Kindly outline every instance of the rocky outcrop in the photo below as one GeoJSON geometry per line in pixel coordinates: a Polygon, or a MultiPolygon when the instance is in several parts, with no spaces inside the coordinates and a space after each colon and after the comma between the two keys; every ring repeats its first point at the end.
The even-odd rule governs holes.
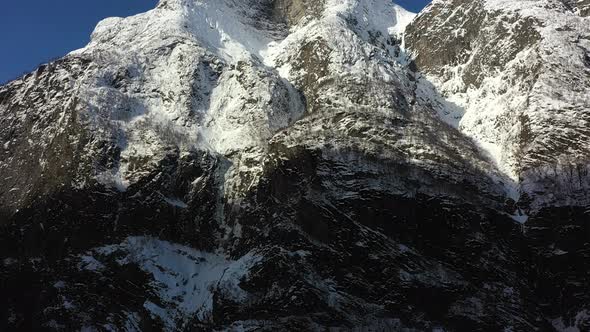
{"type": "MultiPolygon", "coordinates": [[[[474,139],[491,154],[501,169],[521,185],[520,194],[530,196],[533,212],[545,206],[588,205],[589,184],[587,175],[590,153],[587,146],[590,139],[587,127],[590,105],[586,97],[590,90],[590,79],[587,59],[590,53],[588,18],[581,16],[576,6],[585,6],[579,2],[575,6],[571,2],[542,0],[513,3],[501,1],[438,1],[429,6],[408,29],[406,43],[414,54],[416,65],[429,83],[433,83],[438,93],[456,105],[453,111],[438,110],[451,116],[451,122],[467,135],[474,139]]],[[[423,99],[433,99],[427,94],[423,99]]]]}
{"type": "MultiPolygon", "coordinates": [[[[566,95],[584,93],[585,78],[575,91],[563,73],[581,68],[578,59],[565,64],[544,58],[547,12],[563,14],[571,28],[556,32],[560,37],[584,33],[581,3],[567,5],[564,1],[532,13],[503,1],[436,1],[417,17],[403,34],[414,15],[385,0],[315,1],[212,1],[162,0],[154,10],[132,17],[107,19],[98,25],[88,46],[0,88],[0,133],[4,149],[0,163],[0,281],[0,330],[234,331],[251,330],[323,331],[327,329],[397,331],[544,331],[587,326],[588,233],[583,172],[585,144],[583,126],[561,127],[582,120],[589,108],[581,102],[550,117],[536,107],[546,98],[565,102],[566,95]],[[579,152],[572,163],[557,163],[568,155],[561,146],[540,151],[539,137],[558,128],[579,140],[569,147],[579,152]],[[531,100],[516,110],[501,102],[499,112],[482,115],[481,103],[511,97],[531,100]],[[512,89],[501,93],[491,85],[497,76],[511,79],[512,89]],[[499,145],[506,160],[486,154],[486,143],[499,145]],[[550,77],[565,79],[550,92],[542,89],[550,77]],[[462,101],[464,94],[483,98],[462,101]],[[484,126],[496,133],[484,137],[484,126]],[[483,120],[494,117],[493,126],[483,120]]],[[[567,54],[583,55],[577,45],[567,54]]]]}
{"type": "Polygon", "coordinates": [[[477,142],[493,156],[500,168],[514,179],[513,198],[517,201],[513,209],[525,220],[525,234],[535,261],[536,271],[533,278],[546,317],[557,317],[554,325],[562,329],[571,326],[587,330],[588,291],[587,276],[589,259],[588,214],[588,174],[590,137],[586,125],[590,110],[587,96],[590,88],[589,68],[586,59],[590,53],[588,21],[583,2],[551,1],[506,2],[500,1],[438,1],[429,6],[407,29],[406,44],[414,51],[416,66],[424,73],[423,84],[431,94],[422,94],[422,99],[435,106],[441,96],[454,103],[452,109],[446,104],[438,104],[440,114],[477,142]]]}

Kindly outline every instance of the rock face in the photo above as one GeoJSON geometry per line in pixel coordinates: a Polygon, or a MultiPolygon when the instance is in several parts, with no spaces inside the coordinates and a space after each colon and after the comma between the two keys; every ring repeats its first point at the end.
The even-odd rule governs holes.
{"type": "Polygon", "coordinates": [[[98,24],[89,45],[0,88],[0,281],[0,330],[233,331],[253,330],[484,331],[547,331],[590,328],[590,254],[588,136],[590,73],[588,5],[583,1],[435,1],[417,17],[387,0],[306,1],[302,0],[162,0],[154,10],[129,18],[110,18],[98,24]]]}
{"type": "MultiPolygon", "coordinates": [[[[583,1],[441,1],[432,3],[407,30],[406,43],[412,50],[424,86],[422,98],[449,122],[488,151],[500,169],[513,179],[511,196],[516,202],[516,219],[525,220],[525,234],[536,261],[539,301],[549,316],[566,316],[553,322],[556,327],[576,326],[576,319],[585,315],[589,301],[587,280],[589,267],[589,187],[590,133],[588,125],[590,117],[590,20],[587,16],[588,4],[583,1]],[[555,298],[566,311],[555,310],[555,298]]],[[[588,329],[587,322],[579,325],[579,331],[588,329]]]]}
{"type": "Polygon", "coordinates": [[[440,93],[457,107],[450,118],[462,132],[471,137],[489,151],[501,169],[522,186],[520,194],[531,196],[533,212],[546,206],[588,205],[590,198],[588,171],[590,133],[588,129],[590,102],[587,97],[590,93],[590,20],[582,15],[584,2],[562,1],[523,1],[512,3],[505,1],[437,1],[421,14],[408,30],[407,39],[408,46],[415,53],[417,66],[424,75],[424,79],[434,83],[440,93]]]}

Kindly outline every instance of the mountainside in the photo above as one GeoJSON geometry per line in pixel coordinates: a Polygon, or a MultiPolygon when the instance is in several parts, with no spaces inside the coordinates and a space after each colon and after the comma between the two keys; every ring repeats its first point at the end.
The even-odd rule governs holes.
{"type": "Polygon", "coordinates": [[[417,16],[386,0],[162,0],[154,10],[128,18],[110,18],[98,23],[89,45],[0,88],[0,330],[99,331],[322,331],[326,330],[399,331],[584,331],[590,329],[590,130],[590,2],[583,1],[436,0],[417,16]]]}
{"type": "Polygon", "coordinates": [[[433,83],[445,100],[453,104],[449,112],[447,105],[437,105],[435,97],[432,103],[446,120],[477,141],[493,158],[501,170],[522,186],[520,193],[531,197],[533,213],[546,206],[583,206],[589,204],[590,187],[588,173],[590,154],[589,108],[590,82],[590,19],[587,12],[590,5],[582,1],[446,1],[434,2],[408,30],[408,44],[415,54],[417,66],[423,74],[422,79],[433,83]]]}

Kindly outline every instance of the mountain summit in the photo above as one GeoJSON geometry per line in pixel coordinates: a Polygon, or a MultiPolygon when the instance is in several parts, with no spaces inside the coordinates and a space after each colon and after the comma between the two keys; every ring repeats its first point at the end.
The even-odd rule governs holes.
{"type": "Polygon", "coordinates": [[[153,10],[130,18],[108,18],[98,24],[88,45],[0,88],[0,318],[0,330],[169,331],[582,331],[590,328],[590,177],[590,101],[590,3],[586,1],[436,0],[416,16],[387,0],[162,0],[153,10]]]}

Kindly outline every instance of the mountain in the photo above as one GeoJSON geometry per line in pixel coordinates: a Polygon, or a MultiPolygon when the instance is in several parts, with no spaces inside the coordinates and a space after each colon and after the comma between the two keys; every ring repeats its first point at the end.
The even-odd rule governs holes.
{"type": "Polygon", "coordinates": [[[89,45],[0,88],[0,299],[0,330],[169,331],[583,331],[590,328],[590,199],[589,195],[590,47],[589,1],[566,0],[436,0],[417,16],[386,0],[161,0],[155,9],[130,18],[108,18],[97,25],[89,45]]]}

